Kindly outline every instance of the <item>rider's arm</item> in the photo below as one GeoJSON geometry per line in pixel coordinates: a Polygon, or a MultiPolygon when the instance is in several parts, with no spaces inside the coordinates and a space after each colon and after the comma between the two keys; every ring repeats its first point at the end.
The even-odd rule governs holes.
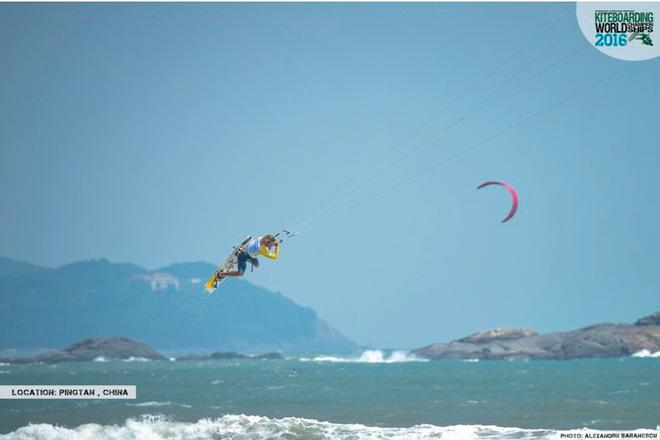
{"type": "Polygon", "coordinates": [[[276,260],[279,256],[279,244],[275,244],[277,245],[274,245],[275,249],[274,252],[270,252],[266,246],[262,245],[260,248],[260,254],[267,258],[274,260],[276,260]]]}

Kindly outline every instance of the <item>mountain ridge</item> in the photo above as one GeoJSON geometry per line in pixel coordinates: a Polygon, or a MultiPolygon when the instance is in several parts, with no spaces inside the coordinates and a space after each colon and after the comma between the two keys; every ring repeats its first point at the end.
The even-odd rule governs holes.
{"type": "Polygon", "coordinates": [[[305,351],[346,352],[355,350],[357,345],[317,316],[315,310],[297,304],[282,294],[239,279],[228,279],[214,295],[205,294],[203,283],[216,266],[205,262],[189,262],[177,263],[152,271],[130,263],[114,263],[104,258],[75,262],[54,268],[30,271],[6,258],[0,269],[8,274],[0,279],[0,348],[58,347],[94,335],[106,337],[121,334],[140,340],[160,349],[206,348],[212,350],[255,352],[277,351],[290,352],[305,351]]]}

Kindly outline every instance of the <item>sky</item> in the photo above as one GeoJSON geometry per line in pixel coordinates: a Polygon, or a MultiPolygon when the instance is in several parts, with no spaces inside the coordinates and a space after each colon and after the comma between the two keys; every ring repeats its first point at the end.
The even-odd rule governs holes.
{"type": "Polygon", "coordinates": [[[452,339],[493,326],[531,327],[539,331],[564,330],[603,321],[629,322],[659,309],[660,199],[655,180],[660,164],[656,105],[660,97],[660,60],[626,63],[597,52],[578,30],[574,4],[205,4],[1,4],[0,87],[0,256],[51,266],[100,257],[154,269],[183,260],[220,262],[243,237],[303,226],[301,234],[283,245],[279,262],[265,261],[248,279],[314,309],[326,321],[359,343],[375,347],[409,348],[452,339]],[[511,183],[521,196],[516,218],[502,225],[511,200],[503,188],[475,189],[482,182],[495,179],[511,183]]]}

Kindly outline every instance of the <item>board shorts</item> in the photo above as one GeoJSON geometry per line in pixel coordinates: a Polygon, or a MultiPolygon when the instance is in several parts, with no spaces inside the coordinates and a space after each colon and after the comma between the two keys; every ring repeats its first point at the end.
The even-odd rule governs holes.
{"type": "Polygon", "coordinates": [[[250,255],[245,252],[238,252],[237,259],[237,269],[241,274],[241,275],[245,273],[247,266],[248,261],[253,262],[251,263],[255,264],[254,261],[258,261],[257,258],[249,256],[250,255]]]}

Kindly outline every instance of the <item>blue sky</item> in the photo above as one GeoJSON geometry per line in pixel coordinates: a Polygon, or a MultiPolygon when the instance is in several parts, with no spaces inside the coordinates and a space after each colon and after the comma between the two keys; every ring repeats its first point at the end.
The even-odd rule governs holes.
{"type": "Polygon", "coordinates": [[[4,256],[52,266],[83,259],[106,257],[154,268],[178,261],[202,260],[217,262],[243,237],[291,227],[327,206],[317,223],[283,247],[281,261],[264,263],[249,279],[314,308],[319,315],[360,343],[389,347],[415,347],[495,326],[527,326],[543,331],[565,329],[600,321],[629,321],[658,309],[660,199],[654,182],[660,162],[657,138],[658,60],[626,64],[591,49],[577,27],[573,4],[449,4],[1,4],[0,11],[2,80],[0,84],[0,245],[4,256]],[[627,65],[626,71],[525,123],[348,212],[346,207],[437,161],[445,159],[627,65]],[[394,161],[484,100],[504,82],[504,91],[534,77],[402,161],[394,161]],[[475,191],[479,182],[502,179],[517,187],[521,201],[518,216],[504,226],[500,221],[508,211],[509,196],[498,187],[475,191]],[[403,137],[531,40],[535,42],[424,127],[407,137],[403,137]],[[374,165],[324,205],[322,198],[367,164],[374,165]],[[380,161],[373,161],[402,136],[405,142],[380,161]],[[583,49],[545,72],[547,66],[578,49],[583,49]],[[566,17],[547,32],[539,33],[562,17],[566,17]]]}

